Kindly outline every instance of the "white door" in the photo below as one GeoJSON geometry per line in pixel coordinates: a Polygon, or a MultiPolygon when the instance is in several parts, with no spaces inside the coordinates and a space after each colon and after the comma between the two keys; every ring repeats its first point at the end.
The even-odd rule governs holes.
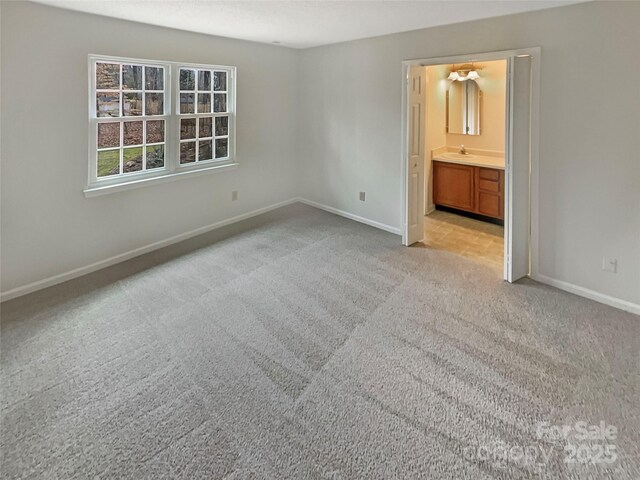
{"type": "Polygon", "coordinates": [[[507,176],[506,182],[507,190],[505,225],[505,278],[510,282],[514,282],[528,275],[530,270],[530,154],[531,150],[530,139],[531,109],[531,56],[512,57],[509,61],[508,105],[509,111],[508,119],[507,176]]]}
{"type": "Polygon", "coordinates": [[[408,146],[407,191],[406,228],[405,245],[410,245],[423,239],[424,191],[424,154],[425,132],[425,80],[426,68],[418,66],[410,66],[408,73],[408,146]]]}

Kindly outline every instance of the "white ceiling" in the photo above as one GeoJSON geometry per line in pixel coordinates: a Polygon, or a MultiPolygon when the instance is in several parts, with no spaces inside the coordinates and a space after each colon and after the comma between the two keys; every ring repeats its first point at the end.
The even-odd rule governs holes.
{"type": "Polygon", "coordinates": [[[63,8],[189,31],[266,43],[280,42],[285,47],[304,48],[387,34],[547,8],[576,3],[581,0],[455,1],[408,1],[394,0],[380,1],[292,0],[288,1],[254,0],[219,1],[215,0],[37,0],[42,3],[63,8]]]}

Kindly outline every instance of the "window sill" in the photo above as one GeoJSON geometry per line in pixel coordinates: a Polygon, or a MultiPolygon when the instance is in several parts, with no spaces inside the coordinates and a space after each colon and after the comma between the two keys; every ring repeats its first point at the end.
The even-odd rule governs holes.
{"type": "Polygon", "coordinates": [[[239,163],[229,163],[222,165],[216,165],[205,168],[198,169],[180,172],[176,172],[160,176],[148,178],[134,179],[115,184],[102,186],[98,185],[93,185],[83,190],[85,197],[94,197],[118,192],[172,181],[187,177],[193,177],[207,174],[234,170],[238,168],[239,163]]]}

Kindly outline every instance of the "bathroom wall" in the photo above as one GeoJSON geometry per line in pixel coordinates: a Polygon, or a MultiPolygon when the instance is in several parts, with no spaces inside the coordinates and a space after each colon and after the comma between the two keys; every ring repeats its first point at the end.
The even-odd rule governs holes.
{"type": "MultiPolygon", "coordinates": [[[[506,79],[507,63],[505,59],[491,62],[482,62],[478,64],[482,69],[478,71],[480,78],[476,81],[482,91],[481,120],[481,134],[477,136],[446,133],[446,142],[448,146],[457,147],[464,144],[466,148],[472,148],[504,152],[505,142],[506,79]]],[[[451,70],[449,66],[446,75],[451,70]]]]}

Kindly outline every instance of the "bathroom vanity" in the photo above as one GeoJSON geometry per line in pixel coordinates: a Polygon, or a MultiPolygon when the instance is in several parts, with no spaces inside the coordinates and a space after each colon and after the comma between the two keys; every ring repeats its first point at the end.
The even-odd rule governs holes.
{"type": "Polygon", "coordinates": [[[504,158],[469,154],[464,155],[459,153],[446,152],[433,156],[433,204],[457,209],[500,220],[504,220],[504,158]]]}

